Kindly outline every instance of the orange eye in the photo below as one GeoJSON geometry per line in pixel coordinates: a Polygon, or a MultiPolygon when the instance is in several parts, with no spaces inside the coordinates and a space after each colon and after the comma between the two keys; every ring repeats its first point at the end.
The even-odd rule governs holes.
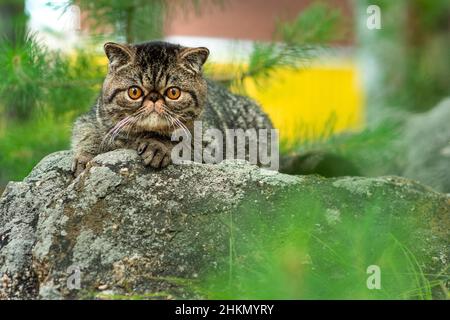
{"type": "Polygon", "coordinates": [[[175,100],[179,98],[181,94],[181,90],[179,88],[175,87],[171,87],[167,89],[166,94],[167,97],[173,100],[175,100]]]}
{"type": "Polygon", "coordinates": [[[136,100],[140,98],[143,94],[142,90],[138,87],[137,86],[133,86],[128,89],[128,94],[131,99],[136,100]]]}

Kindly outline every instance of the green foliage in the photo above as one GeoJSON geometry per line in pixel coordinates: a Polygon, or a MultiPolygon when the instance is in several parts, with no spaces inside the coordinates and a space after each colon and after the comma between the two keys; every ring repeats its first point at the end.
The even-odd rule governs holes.
{"type": "Polygon", "coordinates": [[[342,17],[340,11],[329,7],[321,2],[316,2],[300,13],[294,21],[290,22],[278,22],[277,33],[281,39],[288,44],[305,45],[322,45],[338,39],[343,36],[343,30],[341,24],[342,17]]]}
{"type": "Polygon", "coordinates": [[[0,0],[0,38],[3,39],[3,38],[14,43],[18,42],[23,41],[23,36],[25,32],[28,18],[25,9],[25,0],[0,0]]]}
{"type": "Polygon", "coordinates": [[[17,181],[21,180],[27,175],[40,159],[57,150],[68,149],[72,118],[70,115],[55,117],[49,114],[45,116],[35,116],[31,120],[24,122],[16,122],[8,124],[4,131],[0,136],[0,186],[10,180],[17,181]]]}
{"type": "Polygon", "coordinates": [[[354,132],[338,134],[333,134],[334,130],[334,123],[333,118],[331,118],[321,135],[314,135],[319,138],[312,139],[307,137],[311,136],[306,129],[302,127],[298,136],[301,137],[293,142],[289,141],[281,141],[280,145],[281,153],[285,155],[292,154],[304,154],[320,152],[339,156],[347,160],[353,164],[361,175],[366,176],[375,176],[393,174],[391,175],[400,174],[401,170],[398,166],[399,158],[404,152],[404,147],[401,143],[401,133],[404,125],[401,121],[397,120],[386,121],[375,126],[367,128],[359,132],[354,132]]]}
{"type": "Polygon", "coordinates": [[[0,72],[3,76],[0,86],[0,105],[9,116],[14,119],[27,119],[31,117],[38,111],[60,113],[80,109],[79,102],[92,99],[93,90],[97,90],[102,79],[100,67],[91,61],[93,56],[80,52],[72,57],[64,56],[57,52],[51,51],[39,44],[34,35],[27,35],[24,41],[17,43],[6,41],[0,42],[0,72]]]}
{"type": "Polygon", "coordinates": [[[45,106],[51,111],[57,114],[75,113],[79,113],[86,110],[94,103],[95,97],[99,94],[101,86],[106,70],[105,66],[98,63],[98,59],[95,53],[90,53],[80,50],[69,56],[60,56],[61,64],[61,68],[55,69],[55,82],[50,82],[42,85],[46,93],[46,97],[45,106]]]}
{"type": "Polygon", "coordinates": [[[319,55],[330,41],[335,40],[339,37],[339,33],[341,20],[341,16],[339,11],[320,2],[312,4],[298,15],[294,21],[290,22],[278,22],[274,41],[267,43],[255,43],[247,62],[243,64],[239,73],[224,83],[233,85],[238,90],[243,91],[243,81],[248,78],[252,79],[257,85],[263,80],[268,80],[275,69],[286,67],[296,69],[304,67],[314,58],[319,55]]]}
{"type": "Polygon", "coordinates": [[[36,163],[46,155],[54,151],[68,148],[69,136],[72,123],[75,116],[88,109],[94,102],[99,91],[104,71],[96,62],[95,55],[79,52],[72,55],[63,55],[57,52],[51,52],[37,42],[34,36],[27,36],[25,41],[14,43],[4,41],[0,43],[0,73],[3,77],[0,83],[0,113],[5,121],[0,124],[0,183],[2,184],[9,180],[20,180],[27,174],[36,163]]]}
{"type": "Polygon", "coordinates": [[[137,295],[135,294],[127,295],[112,294],[94,293],[87,294],[85,299],[89,299],[89,300],[93,299],[100,300],[150,300],[169,299],[173,296],[166,292],[158,292],[156,293],[137,295]]]}
{"type": "Polygon", "coordinates": [[[371,52],[378,61],[381,77],[379,86],[373,94],[381,97],[381,103],[388,105],[393,108],[414,111],[425,111],[430,109],[446,96],[450,95],[449,83],[450,61],[448,57],[450,50],[450,38],[448,34],[448,24],[450,13],[450,2],[446,0],[429,1],[425,0],[404,0],[398,1],[380,0],[357,2],[361,9],[365,9],[369,4],[379,5],[382,13],[382,29],[369,33],[363,30],[360,40],[367,52],[371,52]]]}
{"type": "MultiPolygon", "coordinates": [[[[431,289],[440,283],[426,280],[418,257],[409,250],[415,245],[408,236],[415,226],[379,220],[384,197],[380,197],[360,212],[344,209],[340,211],[340,223],[336,224],[331,233],[322,232],[321,226],[329,224],[321,201],[312,197],[307,199],[291,199],[286,201],[276,218],[263,216],[250,205],[242,211],[244,219],[237,224],[234,217],[224,222],[230,230],[229,255],[223,259],[218,272],[212,272],[203,286],[196,284],[194,289],[209,298],[320,299],[354,298],[359,299],[405,299],[412,298],[431,299],[431,289]],[[367,265],[379,264],[383,271],[382,290],[367,290],[367,265]]],[[[4,122],[0,124],[0,184],[10,180],[21,180],[41,158],[54,151],[68,148],[71,125],[76,116],[90,107],[98,93],[104,72],[90,53],[78,52],[71,57],[49,51],[38,43],[33,35],[19,36],[19,41],[1,40],[0,45],[0,114],[4,122]]],[[[449,1],[443,0],[435,1],[415,0],[401,3],[406,13],[407,3],[414,3],[421,35],[432,34],[431,40],[418,43],[410,43],[405,55],[395,53],[376,43],[383,51],[387,78],[396,80],[385,85],[398,99],[392,100],[402,105],[430,105],[448,93],[449,61],[446,57],[449,47],[448,34],[442,35],[444,22],[448,22],[449,1]]],[[[272,43],[256,43],[249,57],[237,73],[225,81],[243,90],[243,81],[249,78],[258,83],[269,79],[274,71],[279,67],[301,68],[318,55],[328,42],[342,35],[340,14],[321,3],[308,7],[292,22],[279,23],[272,43]]],[[[354,134],[332,136],[334,122],[331,118],[328,126],[319,140],[300,139],[293,145],[282,144],[285,154],[295,150],[301,153],[318,150],[341,155],[354,163],[364,175],[395,173],[395,156],[403,151],[397,149],[398,123],[392,122],[354,134]]],[[[102,0],[96,1],[74,0],[69,2],[90,12],[90,24],[99,31],[111,30],[111,35],[129,42],[142,41],[161,37],[165,18],[169,16],[172,9],[165,0],[102,0]]],[[[398,47],[407,42],[404,38],[405,26],[391,10],[392,1],[374,1],[382,7],[384,27],[379,34],[398,47]]],[[[189,2],[179,2],[181,11],[189,3],[199,9],[202,2],[195,0],[189,2]]],[[[135,298],[144,299],[166,294],[157,292],[154,296],[140,296],[135,298]]],[[[307,129],[303,128],[298,137],[307,137],[307,129]]]]}
{"type": "Polygon", "coordinates": [[[128,1],[114,0],[102,0],[96,1],[83,0],[79,1],[70,1],[68,5],[76,5],[80,6],[81,10],[89,12],[89,20],[94,30],[98,30],[104,32],[110,28],[113,28],[113,34],[123,37],[129,43],[155,38],[161,38],[164,22],[164,16],[166,11],[167,5],[165,0],[132,0],[128,1]]]}
{"type": "MultiPolygon", "coordinates": [[[[410,236],[412,230],[418,227],[406,219],[402,221],[389,218],[383,208],[385,199],[384,195],[375,195],[376,199],[357,212],[352,208],[329,211],[323,208],[323,201],[312,196],[300,198],[296,197],[284,200],[275,216],[260,212],[252,205],[246,206],[238,216],[229,219],[240,221],[226,224],[230,235],[229,255],[223,259],[217,270],[211,271],[205,282],[197,288],[206,298],[215,299],[431,299],[431,291],[434,286],[439,290],[439,285],[449,277],[445,274],[436,275],[436,282],[427,280],[421,266],[421,257],[416,256],[409,250],[419,245],[410,236]],[[381,290],[369,290],[366,285],[369,275],[366,268],[371,265],[378,265],[381,270],[381,290]]],[[[405,208],[399,207],[396,216],[405,208]]]]}
{"type": "MultiPolygon", "coordinates": [[[[97,1],[83,0],[72,0],[64,7],[67,8],[71,5],[78,5],[82,10],[86,10],[90,14],[88,17],[93,29],[103,33],[107,32],[106,30],[112,29],[112,36],[121,38],[128,43],[132,43],[145,41],[153,39],[159,39],[163,37],[163,29],[167,18],[171,17],[174,11],[178,10],[182,11],[193,6],[198,13],[201,8],[201,3],[207,2],[198,0],[184,1],[179,1],[175,3],[171,3],[166,0],[131,0],[127,1],[117,0],[101,0],[97,1]]],[[[221,0],[212,0],[220,4],[221,0]]]]}
{"type": "MultiPolygon", "coordinates": [[[[67,147],[69,128],[75,116],[90,107],[98,93],[104,72],[93,55],[80,50],[69,56],[50,50],[39,44],[34,35],[18,35],[19,42],[5,41],[0,42],[0,73],[3,77],[0,87],[0,111],[9,121],[3,123],[0,133],[0,143],[3,147],[1,157],[1,180],[20,179],[24,177],[35,163],[47,153],[67,147]],[[44,135],[52,131],[56,132],[58,138],[47,139],[44,135]],[[38,130],[37,125],[47,127],[38,135],[29,133],[38,130]],[[52,142],[45,145],[39,144],[38,138],[52,142]]],[[[249,59],[248,68],[241,74],[237,76],[239,83],[249,76],[256,81],[269,77],[274,68],[284,66],[299,67],[317,54],[317,46],[311,46],[309,42],[317,44],[330,39],[330,33],[337,20],[338,15],[324,5],[313,5],[302,13],[291,23],[278,25],[277,37],[281,39],[282,43],[255,44],[255,48],[249,59]],[[321,19],[320,23],[302,38],[300,34],[316,19],[321,19]]],[[[125,37],[129,42],[160,37],[163,18],[168,16],[168,4],[162,0],[148,1],[137,0],[133,1],[77,1],[71,2],[90,12],[92,26],[104,32],[109,26],[116,35],[125,37]]],[[[200,11],[202,2],[194,1],[173,7],[169,10],[183,10],[184,6],[192,5],[200,11]]],[[[213,1],[219,5],[222,1],[213,1]]]]}
{"type": "MultiPolygon", "coordinates": [[[[48,60],[47,52],[38,46],[33,36],[31,34],[25,41],[17,43],[13,43],[7,40],[0,41],[0,72],[3,76],[0,85],[0,103],[5,109],[8,114],[13,114],[19,118],[25,118],[29,117],[31,112],[38,106],[38,100],[42,97],[43,93],[40,85],[35,85],[41,81],[48,81],[52,74],[47,67],[49,60],[48,60]]],[[[59,65],[59,61],[55,61],[55,65],[59,65]]]]}

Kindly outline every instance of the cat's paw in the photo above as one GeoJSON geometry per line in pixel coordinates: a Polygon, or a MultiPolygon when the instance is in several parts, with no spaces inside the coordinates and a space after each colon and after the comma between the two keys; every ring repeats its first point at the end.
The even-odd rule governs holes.
{"type": "Polygon", "coordinates": [[[137,153],[142,157],[143,161],[146,166],[150,166],[154,168],[163,168],[168,166],[171,162],[171,156],[172,146],[169,142],[165,142],[167,143],[151,138],[138,142],[137,153]]]}
{"type": "Polygon", "coordinates": [[[92,160],[93,156],[85,154],[75,154],[73,158],[72,163],[71,170],[75,177],[76,177],[82,173],[86,168],[86,167],[90,160],[92,160]]]}

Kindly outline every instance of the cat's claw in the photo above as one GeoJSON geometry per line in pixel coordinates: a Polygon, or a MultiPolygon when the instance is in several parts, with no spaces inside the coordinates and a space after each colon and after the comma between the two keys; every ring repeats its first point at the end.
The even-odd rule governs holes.
{"type": "Polygon", "coordinates": [[[169,145],[154,139],[150,139],[141,142],[138,144],[137,151],[142,158],[145,166],[150,166],[154,168],[163,168],[168,166],[171,162],[171,149],[169,145]]]}
{"type": "Polygon", "coordinates": [[[86,168],[87,165],[92,158],[92,156],[82,155],[75,155],[72,162],[71,169],[71,170],[75,177],[76,177],[82,173],[86,168]]]}

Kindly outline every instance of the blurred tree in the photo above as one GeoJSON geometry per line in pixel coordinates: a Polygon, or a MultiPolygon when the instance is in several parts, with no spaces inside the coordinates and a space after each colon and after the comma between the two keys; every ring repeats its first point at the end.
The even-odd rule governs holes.
{"type": "Polygon", "coordinates": [[[208,1],[220,3],[224,0],[204,0],[178,1],[156,0],[131,0],[127,1],[117,0],[100,0],[96,1],[84,0],[69,0],[67,7],[71,5],[78,5],[84,11],[89,13],[87,17],[94,30],[106,31],[104,30],[112,27],[112,33],[128,43],[132,43],[145,41],[153,39],[159,39],[163,37],[163,32],[165,19],[169,16],[172,10],[183,10],[190,6],[194,6],[196,13],[200,12],[201,4],[208,1]]]}
{"type": "Polygon", "coordinates": [[[405,20],[407,55],[405,62],[406,66],[404,79],[406,92],[403,98],[406,104],[410,104],[413,110],[423,111],[432,108],[443,98],[450,95],[450,1],[444,0],[425,1],[423,0],[408,1],[406,9],[406,22],[405,20]]]}
{"type": "MultiPolygon", "coordinates": [[[[49,50],[39,43],[34,35],[16,29],[13,35],[0,41],[0,109],[0,149],[0,183],[13,179],[21,179],[34,166],[36,162],[49,152],[68,147],[70,127],[75,117],[89,108],[98,94],[105,71],[103,65],[98,63],[97,52],[90,50],[76,50],[70,54],[49,50]]],[[[291,22],[279,22],[273,42],[255,44],[247,63],[242,64],[239,71],[228,78],[228,84],[240,85],[244,80],[249,78],[258,82],[268,78],[277,67],[286,67],[299,68],[305,65],[329,39],[336,35],[339,14],[335,12],[325,5],[320,4],[311,6],[291,22]]],[[[93,27],[102,28],[96,31],[112,30],[108,37],[116,37],[121,41],[134,42],[148,40],[162,37],[164,19],[170,19],[170,15],[173,10],[182,10],[187,6],[194,6],[200,14],[203,1],[198,0],[184,1],[143,0],[119,1],[115,0],[105,1],[70,0],[69,5],[74,4],[79,5],[82,11],[88,11],[93,27]]],[[[18,16],[24,16],[23,6],[14,7],[18,16]]],[[[220,4],[223,0],[205,0],[220,4]]]]}
{"type": "MultiPolygon", "coordinates": [[[[27,17],[25,13],[25,0],[0,0],[0,47],[4,47],[4,43],[6,42],[15,47],[19,46],[25,42],[27,17]]],[[[24,114],[19,101],[13,100],[8,102],[8,107],[6,110],[6,116],[9,118],[23,118],[24,114]]],[[[4,72],[0,74],[5,74],[2,66],[4,65],[5,61],[1,61],[0,70],[4,72]]]]}
{"type": "Polygon", "coordinates": [[[278,21],[276,30],[272,42],[258,42],[254,44],[253,49],[246,61],[239,66],[238,71],[226,77],[222,77],[219,81],[245,94],[243,83],[245,79],[251,79],[257,84],[261,84],[262,81],[267,81],[277,68],[287,68],[298,69],[304,67],[314,58],[320,55],[330,42],[338,39],[344,35],[345,30],[342,24],[341,16],[341,12],[322,2],[317,2],[312,4],[302,11],[298,15],[293,21],[278,21]]]}
{"type": "Polygon", "coordinates": [[[25,6],[25,0],[0,0],[0,33],[1,37],[5,39],[5,38],[14,43],[23,39],[25,32],[27,17],[24,10],[25,6]]]}
{"type": "Polygon", "coordinates": [[[370,68],[377,77],[370,79],[376,83],[369,83],[369,118],[376,118],[381,114],[387,114],[383,110],[389,105],[395,108],[388,108],[390,112],[399,110],[416,111],[424,111],[433,107],[444,97],[450,95],[450,62],[448,58],[450,50],[450,2],[446,0],[400,0],[396,1],[382,0],[364,1],[357,1],[358,17],[360,17],[358,43],[361,49],[362,55],[370,68]],[[380,30],[368,30],[365,23],[367,6],[377,4],[381,10],[382,24],[380,30]]]}
{"type": "MultiPolygon", "coordinates": [[[[0,84],[0,103],[10,120],[25,120],[33,117],[38,111],[49,112],[60,114],[72,110],[81,109],[79,103],[83,98],[92,99],[92,92],[98,89],[94,86],[101,83],[102,77],[101,67],[97,65],[90,55],[79,51],[74,57],[63,55],[58,52],[49,50],[38,42],[33,34],[27,34],[23,41],[14,43],[6,40],[0,42],[0,73],[2,77],[0,84]]],[[[87,102],[85,107],[89,106],[87,102]]]]}
{"type": "Polygon", "coordinates": [[[115,35],[122,37],[127,43],[131,43],[152,38],[160,38],[162,35],[164,16],[167,4],[165,0],[132,0],[128,1],[114,0],[101,0],[97,1],[83,0],[70,0],[66,7],[73,5],[78,5],[82,11],[88,12],[87,18],[93,30],[90,31],[100,30],[104,31],[110,28],[115,35]]]}
{"type": "MultiPolygon", "coordinates": [[[[290,22],[278,21],[276,33],[272,42],[266,43],[256,43],[245,67],[240,68],[239,72],[229,77],[220,79],[225,85],[233,85],[241,91],[243,79],[250,78],[259,81],[263,78],[267,78],[272,71],[279,67],[288,67],[297,68],[302,66],[313,58],[330,40],[334,40],[343,35],[343,29],[340,23],[340,12],[321,2],[316,2],[300,13],[294,21],[290,22]]],[[[217,5],[222,4],[224,0],[204,0],[178,1],[156,0],[132,0],[128,1],[108,0],[91,1],[87,0],[70,0],[69,5],[78,4],[82,10],[88,12],[88,19],[94,28],[103,31],[109,27],[115,35],[129,43],[162,38],[165,19],[170,19],[172,11],[189,9],[193,6],[197,13],[201,13],[202,6],[206,1],[210,1],[217,5]]]]}

